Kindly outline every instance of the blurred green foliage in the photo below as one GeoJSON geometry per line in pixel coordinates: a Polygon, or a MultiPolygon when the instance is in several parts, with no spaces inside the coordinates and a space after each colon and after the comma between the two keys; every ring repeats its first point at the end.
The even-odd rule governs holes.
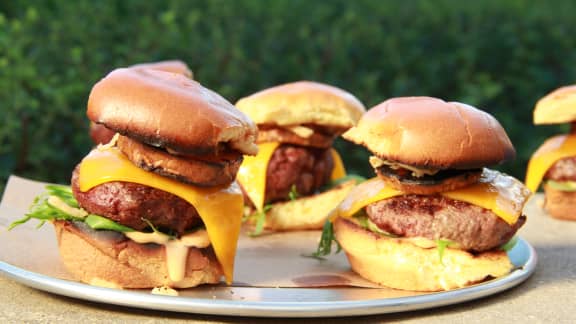
{"type": "MultiPolygon", "coordinates": [[[[469,103],[495,115],[507,130],[518,151],[517,160],[500,168],[522,179],[528,158],[548,135],[567,130],[565,126],[534,127],[531,122],[532,110],[537,99],[559,86],[576,82],[576,5],[575,1],[361,1],[336,0],[331,1],[282,0],[268,1],[53,1],[2,1],[0,8],[0,192],[10,173],[41,180],[66,183],[74,166],[90,148],[85,107],[91,86],[113,68],[137,63],[177,58],[189,63],[199,81],[234,102],[241,97],[272,85],[303,79],[314,80],[336,85],[353,93],[369,107],[393,96],[427,95],[469,103]]],[[[365,151],[340,140],[338,144],[349,170],[364,175],[372,175],[365,151]]]]}

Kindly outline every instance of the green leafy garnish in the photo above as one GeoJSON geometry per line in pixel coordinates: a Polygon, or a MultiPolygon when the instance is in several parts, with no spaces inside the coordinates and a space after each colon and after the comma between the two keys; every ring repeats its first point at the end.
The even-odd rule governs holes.
{"type": "Polygon", "coordinates": [[[166,235],[173,239],[176,239],[177,237],[174,232],[166,233],[159,230],[152,222],[145,218],[141,218],[141,220],[148,224],[148,225],[152,230],[155,233],[166,235]]]}
{"type": "Polygon", "coordinates": [[[439,257],[440,262],[443,266],[444,265],[443,260],[444,253],[446,248],[455,242],[449,240],[437,239],[436,241],[439,257]]]}
{"type": "Polygon", "coordinates": [[[576,181],[557,181],[549,180],[545,183],[549,186],[555,189],[560,191],[571,192],[575,192],[576,190],[576,181]]]}
{"type": "Polygon", "coordinates": [[[290,191],[288,196],[291,201],[295,201],[299,196],[299,194],[298,192],[295,184],[294,183],[291,187],[290,191]]]}
{"type": "Polygon", "coordinates": [[[399,236],[382,230],[374,223],[368,217],[363,210],[361,210],[353,216],[354,218],[362,228],[381,235],[392,238],[398,238],[399,236]]]}
{"type": "Polygon", "coordinates": [[[266,217],[266,213],[273,207],[269,204],[264,206],[262,210],[254,212],[254,213],[247,217],[250,219],[255,220],[255,224],[254,231],[248,234],[253,237],[261,235],[262,232],[264,227],[266,217]]]}
{"type": "Polygon", "coordinates": [[[507,252],[511,250],[516,245],[518,241],[518,237],[517,236],[513,236],[510,240],[501,246],[500,245],[500,250],[507,252]]]}
{"type": "Polygon", "coordinates": [[[40,221],[38,227],[42,226],[46,221],[64,220],[65,221],[83,221],[91,228],[95,230],[110,230],[120,232],[125,232],[134,231],[134,229],[125,226],[111,220],[95,214],[89,214],[84,210],[79,207],[77,200],[73,197],[72,192],[69,186],[57,185],[47,185],[45,192],[35,198],[27,214],[21,219],[13,222],[9,227],[10,230],[17,226],[25,223],[32,219],[36,219],[40,221]]]}
{"type": "Polygon", "coordinates": [[[89,214],[83,221],[91,228],[95,230],[109,230],[119,232],[132,232],[136,230],[120,224],[104,217],[97,215],[93,214],[89,214]]]}
{"type": "Polygon", "coordinates": [[[341,251],[341,247],[335,238],[333,226],[332,222],[330,220],[326,220],[325,224],[324,224],[320,240],[316,251],[310,255],[305,255],[307,256],[316,258],[320,259],[332,253],[332,243],[336,244],[337,249],[335,253],[339,253],[341,251]]]}
{"type": "Polygon", "coordinates": [[[64,202],[70,206],[75,208],[79,208],[78,202],[77,201],[74,197],[71,190],[70,186],[60,185],[46,185],[45,189],[46,188],[48,195],[57,197],[64,201],[64,202]]]}
{"type": "Polygon", "coordinates": [[[78,209],[78,203],[73,197],[69,187],[58,185],[46,185],[46,192],[36,197],[29,209],[29,212],[21,219],[13,222],[9,227],[10,230],[17,226],[25,223],[32,219],[36,219],[40,221],[39,227],[43,225],[45,221],[62,220],[76,221],[77,220],[83,220],[83,217],[80,217],[72,215],[54,205],[49,202],[50,197],[55,197],[71,208],[78,209]]]}

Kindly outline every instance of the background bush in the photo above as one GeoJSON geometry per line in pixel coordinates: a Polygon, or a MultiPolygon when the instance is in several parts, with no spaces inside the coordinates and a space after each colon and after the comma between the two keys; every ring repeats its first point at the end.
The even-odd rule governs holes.
{"type": "MultiPolygon", "coordinates": [[[[534,104],[539,97],[562,85],[574,83],[576,76],[576,4],[572,1],[347,1],[280,1],[55,1],[0,1],[0,175],[1,191],[9,173],[36,179],[66,183],[74,166],[90,148],[85,107],[91,86],[113,68],[144,62],[177,58],[189,63],[199,81],[232,101],[266,87],[290,81],[305,79],[321,81],[347,89],[370,107],[392,96],[427,95],[470,103],[495,115],[507,130],[518,151],[517,160],[500,167],[522,179],[527,161],[533,151],[548,135],[567,130],[566,126],[531,126],[531,115],[534,104]]],[[[364,151],[342,141],[338,143],[349,169],[359,174],[372,175],[364,151]]]]}

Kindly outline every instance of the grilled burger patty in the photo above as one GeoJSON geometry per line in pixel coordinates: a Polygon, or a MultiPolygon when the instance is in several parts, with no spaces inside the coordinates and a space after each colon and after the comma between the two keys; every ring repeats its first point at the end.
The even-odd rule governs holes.
{"type": "Polygon", "coordinates": [[[292,145],[287,144],[283,144],[275,150],[270,160],[267,168],[265,201],[268,203],[283,200],[287,200],[293,185],[294,185],[299,196],[305,196],[313,193],[329,181],[334,163],[329,149],[322,149],[292,145]]]}
{"type": "Polygon", "coordinates": [[[544,178],[548,180],[561,181],[576,181],[576,157],[570,157],[561,159],[554,163],[546,173],[544,178]]]}
{"type": "Polygon", "coordinates": [[[476,252],[481,252],[493,249],[509,241],[519,228],[524,224],[526,217],[522,215],[515,224],[510,225],[490,211],[481,207],[464,202],[451,199],[438,195],[405,195],[379,201],[366,206],[366,212],[370,220],[382,230],[403,237],[424,237],[432,240],[441,239],[449,240],[458,243],[461,249],[476,252]]]}
{"type": "Polygon", "coordinates": [[[73,173],[71,183],[73,193],[80,206],[89,212],[106,217],[128,227],[141,231],[150,228],[149,222],[159,229],[166,230],[181,235],[202,222],[195,208],[185,200],[170,193],[150,187],[138,184],[126,182],[110,182],[99,185],[86,192],[80,191],[78,181],[78,166],[73,173]]]}

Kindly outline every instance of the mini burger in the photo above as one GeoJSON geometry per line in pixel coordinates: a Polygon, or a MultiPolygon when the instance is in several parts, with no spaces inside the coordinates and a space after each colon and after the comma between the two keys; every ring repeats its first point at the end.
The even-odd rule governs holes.
{"type": "MultiPolygon", "coordinates": [[[[167,61],[162,61],[150,63],[144,63],[131,66],[130,68],[139,69],[150,69],[163,71],[180,74],[192,79],[193,79],[193,73],[185,63],[179,60],[169,60],[167,61]]],[[[107,128],[102,124],[97,124],[91,121],[90,124],[89,133],[92,140],[95,144],[104,144],[109,142],[116,133],[112,130],[107,128]]]]}
{"type": "Polygon", "coordinates": [[[247,198],[247,222],[255,225],[254,234],[259,234],[263,227],[275,231],[290,230],[321,229],[329,212],[337,205],[354,183],[350,181],[330,189],[324,189],[334,180],[344,178],[345,172],[340,156],[332,147],[335,138],[355,124],[366,110],[361,102],[348,92],[332,86],[314,82],[302,81],[282,85],[270,88],[241,99],[236,104],[237,108],[248,115],[259,126],[258,140],[259,154],[254,157],[247,157],[240,168],[237,178],[247,198]]]}
{"type": "Polygon", "coordinates": [[[490,115],[466,104],[427,97],[391,98],[369,110],[355,126],[342,135],[346,139],[364,146],[374,155],[369,160],[378,176],[356,186],[332,213],[333,228],[323,233],[323,238],[332,231],[335,239],[346,253],[353,270],[370,281],[396,289],[419,291],[438,291],[458,288],[508,274],[513,268],[505,250],[526,219],[522,214],[522,209],[531,192],[517,179],[484,167],[512,159],[515,155],[515,150],[501,125],[490,115]]]}
{"type": "Polygon", "coordinates": [[[147,69],[116,69],[94,86],[89,97],[87,113],[90,120],[117,132],[112,141],[91,151],[74,170],[70,188],[50,185],[48,195],[37,200],[27,217],[51,221],[55,228],[62,260],[67,269],[76,279],[90,284],[126,288],[146,288],[162,286],[184,288],[206,283],[218,283],[223,275],[231,284],[237,243],[243,211],[243,195],[234,178],[245,154],[256,154],[257,128],[247,117],[222,97],[183,75],[147,69]]]}
{"type": "Polygon", "coordinates": [[[529,162],[526,177],[526,184],[528,188],[536,192],[542,182],[545,196],[544,207],[548,214],[555,218],[571,220],[576,220],[576,214],[574,210],[576,206],[576,85],[559,88],[538,101],[534,111],[534,123],[538,125],[543,124],[550,124],[571,123],[571,133],[554,136],[545,141],[533,155],[529,162]]]}

